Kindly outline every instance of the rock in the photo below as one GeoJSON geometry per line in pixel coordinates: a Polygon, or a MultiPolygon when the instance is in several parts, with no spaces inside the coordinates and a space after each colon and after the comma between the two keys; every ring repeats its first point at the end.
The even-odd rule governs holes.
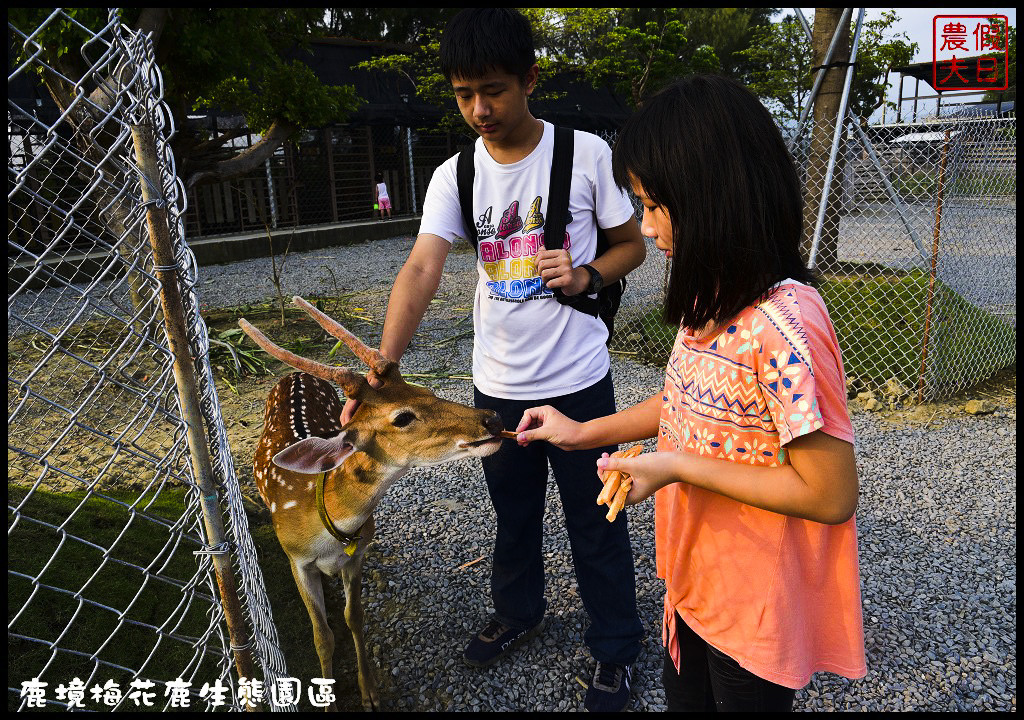
{"type": "Polygon", "coordinates": [[[991,401],[982,399],[983,400],[971,400],[966,403],[965,410],[969,415],[979,415],[991,413],[995,411],[995,406],[991,401]]]}
{"type": "Polygon", "coordinates": [[[897,378],[893,377],[887,381],[883,389],[884,394],[899,398],[903,397],[909,394],[909,391],[901,384],[897,378]]]}
{"type": "Polygon", "coordinates": [[[857,397],[858,393],[864,390],[864,384],[861,379],[850,375],[846,380],[847,394],[847,399],[853,399],[857,397]]]}
{"type": "Polygon", "coordinates": [[[874,392],[870,390],[861,392],[857,393],[856,398],[861,401],[864,402],[877,398],[874,392]]]}
{"type": "Polygon", "coordinates": [[[864,402],[864,408],[869,411],[875,412],[883,409],[884,405],[874,397],[871,397],[864,402]]]}

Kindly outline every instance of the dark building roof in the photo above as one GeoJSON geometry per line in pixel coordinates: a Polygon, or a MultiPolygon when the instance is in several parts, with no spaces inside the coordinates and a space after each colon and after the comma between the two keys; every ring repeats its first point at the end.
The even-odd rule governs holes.
{"type": "MultiPolygon", "coordinates": [[[[933,61],[927,61],[904,66],[895,66],[890,68],[890,72],[898,72],[925,82],[939,93],[947,91],[958,91],[964,89],[950,84],[944,84],[940,87],[936,88],[934,84],[935,78],[935,70],[933,61]]],[[[977,78],[979,61],[983,58],[989,59],[993,56],[975,56],[971,57],[956,58],[959,72],[968,79],[977,78]]],[[[946,67],[948,73],[948,66],[943,64],[949,61],[940,61],[940,70],[946,67]]]]}
{"type": "MultiPolygon", "coordinates": [[[[454,95],[450,99],[450,106],[443,109],[417,99],[412,81],[400,74],[352,69],[359,63],[378,56],[402,52],[410,55],[415,48],[340,38],[324,38],[309,43],[313,54],[303,53],[302,58],[326,85],[353,85],[366,103],[349,119],[350,123],[405,125],[421,124],[440,118],[444,111],[456,109],[454,95]]],[[[632,112],[626,103],[607,88],[596,89],[578,74],[563,73],[552,78],[542,78],[537,99],[529,102],[534,115],[554,123],[592,131],[617,129],[632,112]],[[545,98],[546,94],[558,99],[545,98]]]]}

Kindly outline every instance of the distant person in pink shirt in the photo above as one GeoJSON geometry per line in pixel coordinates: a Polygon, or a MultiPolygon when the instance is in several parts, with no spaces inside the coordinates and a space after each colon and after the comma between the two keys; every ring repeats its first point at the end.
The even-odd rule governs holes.
{"type": "Polygon", "coordinates": [[[377,172],[375,178],[376,183],[375,188],[375,203],[379,208],[380,216],[380,220],[384,221],[384,213],[387,212],[388,219],[391,219],[391,205],[387,187],[384,181],[383,173],[377,172]]]}
{"type": "Polygon", "coordinates": [[[664,316],[679,329],[668,363],[664,389],[634,407],[584,423],[573,422],[548,406],[526,410],[518,428],[520,444],[542,439],[568,451],[658,437],[657,452],[630,459],[601,457],[597,473],[618,469],[633,476],[627,506],[655,496],[656,568],[666,587],[662,631],[666,649],[663,679],[669,711],[791,711],[795,693],[819,670],[857,679],[866,675],[856,528],[858,482],[842,360],[828,312],[801,257],[802,194],[795,166],[776,125],[759,101],[738,83],[718,76],[695,76],[674,84],[646,102],[620,132],[612,157],[615,181],[632,189],[645,206],[641,228],[672,263],[664,316]]]}

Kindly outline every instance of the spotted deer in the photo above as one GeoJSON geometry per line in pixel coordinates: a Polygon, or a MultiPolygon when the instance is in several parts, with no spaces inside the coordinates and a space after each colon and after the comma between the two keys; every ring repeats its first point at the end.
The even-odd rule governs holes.
{"type": "Polygon", "coordinates": [[[380,709],[375,674],[365,652],[361,596],[361,572],[366,549],[374,535],[373,511],[387,489],[411,468],[434,465],[472,456],[483,457],[498,450],[503,423],[494,411],[476,409],[436,397],[430,390],[405,382],[396,363],[363,344],[345,328],[301,298],[295,296],[294,303],[304,309],[329,333],[344,342],[383,382],[374,389],[363,375],[347,368],[321,364],[278,347],[243,318],[238,324],[257,344],[273,356],[301,371],[282,378],[271,391],[265,406],[265,425],[254,457],[254,475],[258,491],[271,513],[275,532],[290,561],[292,573],[310,617],[323,678],[333,678],[334,635],[327,623],[321,574],[342,577],[346,599],[345,618],[354,640],[362,704],[367,709],[380,709]],[[332,383],[361,403],[347,426],[340,423],[343,405],[332,383]]]}

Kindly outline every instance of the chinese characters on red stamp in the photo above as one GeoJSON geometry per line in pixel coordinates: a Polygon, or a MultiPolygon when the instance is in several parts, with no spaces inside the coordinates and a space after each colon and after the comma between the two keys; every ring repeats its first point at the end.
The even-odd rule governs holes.
{"type": "Polygon", "coordinates": [[[933,87],[940,92],[944,90],[1006,90],[1008,86],[1008,18],[1003,15],[976,15],[935,15],[933,21],[933,87]]]}

